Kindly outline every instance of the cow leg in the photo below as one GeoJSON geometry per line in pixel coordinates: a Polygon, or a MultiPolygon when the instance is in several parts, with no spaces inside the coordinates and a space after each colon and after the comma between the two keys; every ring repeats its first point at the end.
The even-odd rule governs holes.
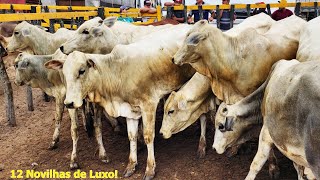
{"type": "Polygon", "coordinates": [[[63,114],[64,106],[63,101],[58,99],[57,97],[56,100],[56,104],[55,121],[55,129],[53,135],[53,139],[51,143],[48,148],[49,149],[51,150],[56,148],[58,147],[57,144],[59,142],[59,138],[61,123],[63,114]]]}
{"type": "Polygon", "coordinates": [[[144,180],[148,180],[152,179],[155,175],[155,170],[156,164],[154,154],[154,147],[155,127],[155,121],[156,109],[156,105],[149,105],[148,109],[143,109],[142,111],[143,129],[144,139],[147,146],[148,154],[146,172],[145,170],[144,180]]]}
{"type": "Polygon", "coordinates": [[[115,133],[116,132],[120,132],[120,127],[118,123],[118,120],[116,118],[109,116],[107,112],[105,111],[104,110],[104,114],[109,121],[115,133]]]}
{"type": "Polygon", "coordinates": [[[126,120],[127,124],[127,128],[128,136],[130,143],[130,149],[129,162],[124,173],[124,177],[128,177],[132,175],[135,171],[135,169],[138,163],[137,162],[137,146],[138,128],[139,120],[127,118],[126,120]]]}
{"type": "Polygon", "coordinates": [[[206,116],[207,115],[203,114],[200,116],[201,132],[198,148],[197,154],[199,158],[204,158],[206,153],[206,116]]]}
{"type": "Polygon", "coordinates": [[[298,178],[298,180],[304,180],[305,179],[304,176],[304,167],[299,165],[294,162],[293,163],[293,164],[297,172],[298,178]]]}
{"type": "Polygon", "coordinates": [[[277,160],[273,150],[273,148],[271,148],[270,153],[268,160],[269,164],[269,177],[272,179],[279,179],[280,174],[280,170],[278,166],[277,160]]]}
{"type": "Polygon", "coordinates": [[[253,180],[261,169],[267,160],[268,158],[273,145],[273,143],[268,130],[266,126],[264,125],[261,130],[261,132],[259,138],[259,144],[257,153],[254,158],[252,164],[251,162],[250,170],[245,180],[253,180]]]}
{"type": "Polygon", "coordinates": [[[109,158],[107,157],[105,148],[104,147],[102,139],[101,126],[101,118],[103,109],[98,105],[96,105],[96,118],[94,118],[94,125],[96,141],[97,141],[99,148],[99,158],[100,158],[102,162],[107,163],[109,162],[109,158]]]}
{"type": "Polygon", "coordinates": [[[75,109],[68,109],[69,114],[71,119],[71,134],[73,142],[73,148],[71,156],[70,167],[72,169],[78,169],[79,167],[78,163],[77,162],[77,143],[79,138],[78,131],[78,123],[77,110],[75,109]]]}

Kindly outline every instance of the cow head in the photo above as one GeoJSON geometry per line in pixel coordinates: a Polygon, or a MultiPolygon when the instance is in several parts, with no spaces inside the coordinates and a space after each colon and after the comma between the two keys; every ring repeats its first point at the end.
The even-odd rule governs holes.
{"type": "Polygon", "coordinates": [[[163,136],[166,139],[170,138],[172,135],[184,130],[185,129],[195,122],[201,115],[201,114],[205,113],[210,110],[209,109],[209,101],[205,100],[193,101],[188,100],[184,95],[180,93],[172,92],[168,99],[167,100],[164,107],[164,114],[162,124],[162,128],[161,126],[160,132],[163,136]]]}
{"type": "Polygon", "coordinates": [[[86,97],[96,81],[94,78],[95,74],[99,73],[95,61],[91,58],[87,57],[87,55],[80,52],[76,51],[67,56],[66,61],[56,60],[49,61],[45,64],[46,68],[60,70],[62,70],[65,78],[66,88],[66,98],[64,102],[67,108],[78,108],[82,105],[83,101],[82,100],[86,97]]]}
{"type": "Polygon", "coordinates": [[[115,24],[116,18],[108,18],[104,21],[101,20],[101,18],[94,18],[94,19],[87,21],[80,26],[76,32],[75,36],[63,44],[60,48],[61,51],[66,54],[70,54],[74,51],[78,51],[86,53],[101,54],[106,54],[111,52],[113,48],[117,44],[117,37],[113,33],[110,28],[115,24]],[[106,20],[113,19],[112,23],[106,20]],[[105,22],[104,24],[103,26],[103,22],[105,22]]]}
{"type": "Polygon", "coordinates": [[[25,84],[30,85],[32,78],[33,80],[33,76],[35,73],[35,68],[32,59],[30,59],[30,55],[29,55],[25,53],[20,53],[17,57],[15,61],[15,70],[16,74],[15,77],[15,84],[21,86],[25,84]]]}
{"type": "Polygon", "coordinates": [[[204,48],[206,41],[208,38],[209,34],[206,32],[204,27],[208,24],[207,21],[203,20],[196,23],[192,29],[188,32],[185,40],[182,46],[177,52],[174,56],[173,61],[174,64],[181,65],[187,63],[194,63],[200,60],[205,52],[205,48],[204,48]]]}
{"type": "Polygon", "coordinates": [[[31,35],[31,30],[30,26],[32,26],[32,25],[24,21],[20,23],[15,27],[15,28],[12,36],[8,44],[7,49],[8,52],[21,51],[27,48],[30,41],[29,40],[29,39],[31,35]]]}
{"type": "Polygon", "coordinates": [[[213,147],[217,152],[217,153],[221,154],[225,152],[227,148],[236,146],[243,143],[252,138],[252,134],[253,126],[258,125],[258,120],[256,119],[261,119],[262,117],[260,110],[255,110],[254,108],[260,109],[260,106],[251,107],[251,108],[240,103],[241,101],[233,105],[228,105],[224,103],[220,105],[216,114],[215,121],[215,131],[213,147]]]}

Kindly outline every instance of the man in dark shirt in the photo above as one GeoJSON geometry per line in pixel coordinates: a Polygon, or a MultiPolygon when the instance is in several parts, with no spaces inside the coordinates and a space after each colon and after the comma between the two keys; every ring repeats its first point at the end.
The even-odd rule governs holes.
{"type": "MultiPolygon", "coordinates": [[[[193,10],[188,13],[188,23],[195,23],[200,20],[200,15],[199,10],[193,10]],[[192,22],[192,16],[194,16],[194,20],[192,22]]],[[[212,21],[214,16],[214,12],[209,10],[203,10],[202,16],[203,18],[204,19],[212,21]],[[209,14],[211,15],[209,19],[209,14]]],[[[206,3],[202,0],[196,0],[196,4],[194,5],[201,6],[205,4],[206,3]]]]}
{"type": "MultiPolygon", "coordinates": [[[[231,25],[230,10],[228,9],[222,9],[221,11],[220,9],[220,14],[217,14],[217,18],[221,19],[220,20],[220,26],[219,26],[221,30],[225,31],[231,29],[231,25]]],[[[224,4],[228,5],[230,2],[230,0],[222,0],[222,4],[224,4]]],[[[236,18],[236,14],[234,12],[233,22],[236,18]]]]}
{"type": "MultiPolygon", "coordinates": [[[[184,11],[182,10],[174,10],[171,19],[175,20],[181,23],[184,23],[185,22],[184,11]]],[[[182,0],[173,0],[173,2],[167,2],[163,5],[168,6],[180,6],[182,4],[182,0]]]]}
{"type": "Polygon", "coordinates": [[[285,18],[290,16],[294,14],[293,13],[291,10],[287,9],[284,7],[279,7],[279,9],[273,12],[271,16],[272,18],[273,19],[277,21],[278,21],[285,18]]]}

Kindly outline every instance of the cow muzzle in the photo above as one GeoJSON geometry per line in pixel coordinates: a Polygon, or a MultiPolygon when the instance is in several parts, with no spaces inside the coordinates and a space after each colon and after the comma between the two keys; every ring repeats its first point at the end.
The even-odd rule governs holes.
{"type": "Polygon", "coordinates": [[[72,102],[70,103],[65,103],[66,108],[70,109],[74,109],[75,107],[74,108],[74,103],[72,102]]]}
{"type": "Polygon", "coordinates": [[[14,83],[15,85],[19,86],[23,86],[25,83],[23,81],[19,81],[15,80],[14,83]]]}
{"type": "Polygon", "coordinates": [[[161,136],[165,139],[169,139],[172,135],[173,134],[168,131],[166,131],[162,129],[160,129],[160,132],[161,136]]]}

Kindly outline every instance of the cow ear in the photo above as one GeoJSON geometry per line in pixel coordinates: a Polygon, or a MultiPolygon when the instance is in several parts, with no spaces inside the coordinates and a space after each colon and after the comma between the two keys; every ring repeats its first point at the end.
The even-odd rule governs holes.
{"type": "Polygon", "coordinates": [[[29,36],[31,33],[29,28],[26,28],[22,29],[21,33],[23,37],[24,36],[29,36]]]}
{"type": "Polygon", "coordinates": [[[63,68],[64,62],[63,60],[51,60],[47,62],[43,65],[48,69],[59,70],[61,70],[63,68]]]}
{"type": "Polygon", "coordinates": [[[117,20],[117,17],[109,17],[107,18],[103,21],[106,26],[110,28],[114,25],[117,20]]]}
{"type": "Polygon", "coordinates": [[[92,31],[92,33],[94,37],[98,37],[103,35],[103,30],[100,28],[94,28],[92,31]]]}
{"type": "Polygon", "coordinates": [[[91,68],[92,67],[96,69],[96,63],[93,61],[95,60],[89,59],[88,58],[87,63],[88,67],[91,68]]]}
{"type": "Polygon", "coordinates": [[[199,42],[207,38],[207,34],[205,33],[195,33],[191,35],[186,39],[186,41],[187,45],[192,46],[196,46],[200,43],[199,42]]]}
{"type": "Polygon", "coordinates": [[[187,107],[187,101],[183,99],[184,100],[180,100],[178,103],[178,108],[181,110],[185,110],[187,107]]]}

